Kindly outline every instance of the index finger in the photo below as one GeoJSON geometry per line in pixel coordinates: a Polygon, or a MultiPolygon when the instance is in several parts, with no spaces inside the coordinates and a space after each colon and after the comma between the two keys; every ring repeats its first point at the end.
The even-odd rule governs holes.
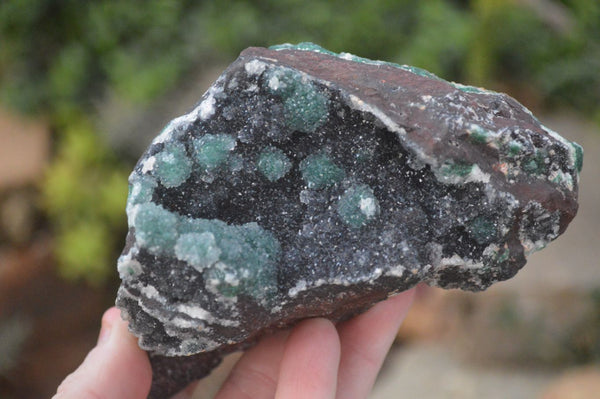
{"type": "Polygon", "coordinates": [[[338,381],[337,398],[352,399],[364,399],[369,395],[378,373],[401,324],[408,312],[414,296],[414,289],[410,289],[377,304],[366,312],[342,323],[338,326],[341,348],[341,358],[338,373],[338,381]]]}

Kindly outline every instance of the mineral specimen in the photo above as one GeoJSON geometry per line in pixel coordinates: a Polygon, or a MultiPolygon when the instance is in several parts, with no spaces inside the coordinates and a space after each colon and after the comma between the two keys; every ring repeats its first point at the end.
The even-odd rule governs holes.
{"type": "Polygon", "coordinates": [[[204,95],[194,110],[172,121],[152,143],[131,174],[128,204],[129,235],[118,268],[122,281],[117,301],[141,347],[149,352],[155,373],[151,397],[165,397],[210,372],[225,353],[245,348],[270,331],[288,327],[305,317],[322,316],[338,321],[353,316],[381,300],[421,282],[436,286],[477,291],[513,276],[525,263],[525,255],[540,249],[563,232],[577,211],[578,174],[582,166],[582,149],[541,124],[528,110],[507,95],[445,81],[421,69],[329,52],[311,43],[246,49],[204,95]]]}

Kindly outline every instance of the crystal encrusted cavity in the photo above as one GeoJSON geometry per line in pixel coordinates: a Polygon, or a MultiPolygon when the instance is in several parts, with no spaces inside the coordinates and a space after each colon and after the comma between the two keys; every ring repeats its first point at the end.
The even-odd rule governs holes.
{"type": "Polygon", "coordinates": [[[127,210],[130,233],[118,266],[123,281],[117,299],[142,347],[154,355],[183,356],[213,352],[224,353],[243,346],[266,331],[287,326],[305,317],[324,316],[339,321],[421,281],[442,287],[480,290],[514,275],[525,263],[525,255],[542,248],[564,231],[577,210],[578,174],[582,166],[583,150],[543,125],[523,106],[504,94],[444,81],[421,69],[329,52],[315,45],[305,44],[246,49],[212,86],[193,110],[174,120],[157,136],[132,172],[127,210]]]}

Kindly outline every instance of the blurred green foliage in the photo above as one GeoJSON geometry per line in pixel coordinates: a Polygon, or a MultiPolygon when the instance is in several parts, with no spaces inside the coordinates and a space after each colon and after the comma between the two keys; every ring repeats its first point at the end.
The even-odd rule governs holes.
{"type": "Polygon", "coordinates": [[[550,102],[570,105],[587,113],[597,112],[600,92],[600,2],[585,0],[537,0],[542,7],[548,3],[550,12],[525,6],[528,2],[513,0],[428,0],[342,0],[172,1],[160,0],[119,2],[112,0],[85,2],[73,0],[11,0],[0,3],[0,99],[24,111],[55,113],[74,107],[87,112],[91,104],[109,89],[130,100],[143,103],[160,95],[170,88],[192,67],[216,55],[229,60],[245,47],[270,45],[283,42],[313,41],[336,52],[345,51],[366,57],[411,64],[431,70],[444,78],[489,85],[496,81],[515,85],[526,84],[535,88],[550,102]]]}
{"type": "Polygon", "coordinates": [[[53,161],[47,171],[41,194],[43,206],[52,222],[56,239],[55,250],[61,275],[69,279],[76,279],[83,277],[93,284],[103,283],[112,271],[111,265],[114,261],[115,239],[124,237],[124,205],[127,197],[126,170],[116,162],[115,157],[102,144],[87,119],[71,120],[62,132],[58,148],[53,161]]]}
{"type": "Polygon", "coordinates": [[[123,2],[112,0],[83,1],[75,0],[6,0],[0,3],[0,102],[22,112],[46,115],[56,133],[57,145],[56,157],[44,183],[44,206],[57,233],[57,255],[66,275],[100,281],[111,271],[111,258],[123,237],[114,232],[124,230],[124,218],[120,210],[124,207],[125,168],[111,153],[98,137],[90,120],[94,120],[94,107],[111,92],[136,104],[147,104],[175,86],[190,70],[218,59],[230,61],[245,47],[289,42],[312,41],[336,52],[345,51],[365,57],[415,65],[429,70],[447,79],[504,89],[523,86],[533,89],[546,105],[568,106],[600,119],[600,2],[585,0],[539,0],[535,2],[512,0],[257,0],[201,1],[135,0],[123,2]],[[535,9],[526,3],[542,5],[535,9]]]}

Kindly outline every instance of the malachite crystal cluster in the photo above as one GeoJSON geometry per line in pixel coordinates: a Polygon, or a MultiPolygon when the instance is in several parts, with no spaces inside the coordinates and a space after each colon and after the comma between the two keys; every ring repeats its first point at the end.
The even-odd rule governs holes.
{"type": "Polygon", "coordinates": [[[291,326],[305,317],[324,316],[338,322],[366,310],[376,302],[422,282],[437,286],[478,291],[513,276],[525,263],[527,255],[544,247],[564,231],[577,212],[577,193],[583,150],[540,123],[527,109],[507,95],[445,81],[422,69],[361,58],[350,54],[336,54],[309,43],[246,49],[224,72],[190,112],[171,121],[154,140],[131,173],[127,210],[130,234],[117,266],[122,280],[117,302],[142,348],[149,352],[155,373],[151,397],[165,398],[195,379],[207,375],[226,353],[246,348],[267,332],[291,326]]]}

